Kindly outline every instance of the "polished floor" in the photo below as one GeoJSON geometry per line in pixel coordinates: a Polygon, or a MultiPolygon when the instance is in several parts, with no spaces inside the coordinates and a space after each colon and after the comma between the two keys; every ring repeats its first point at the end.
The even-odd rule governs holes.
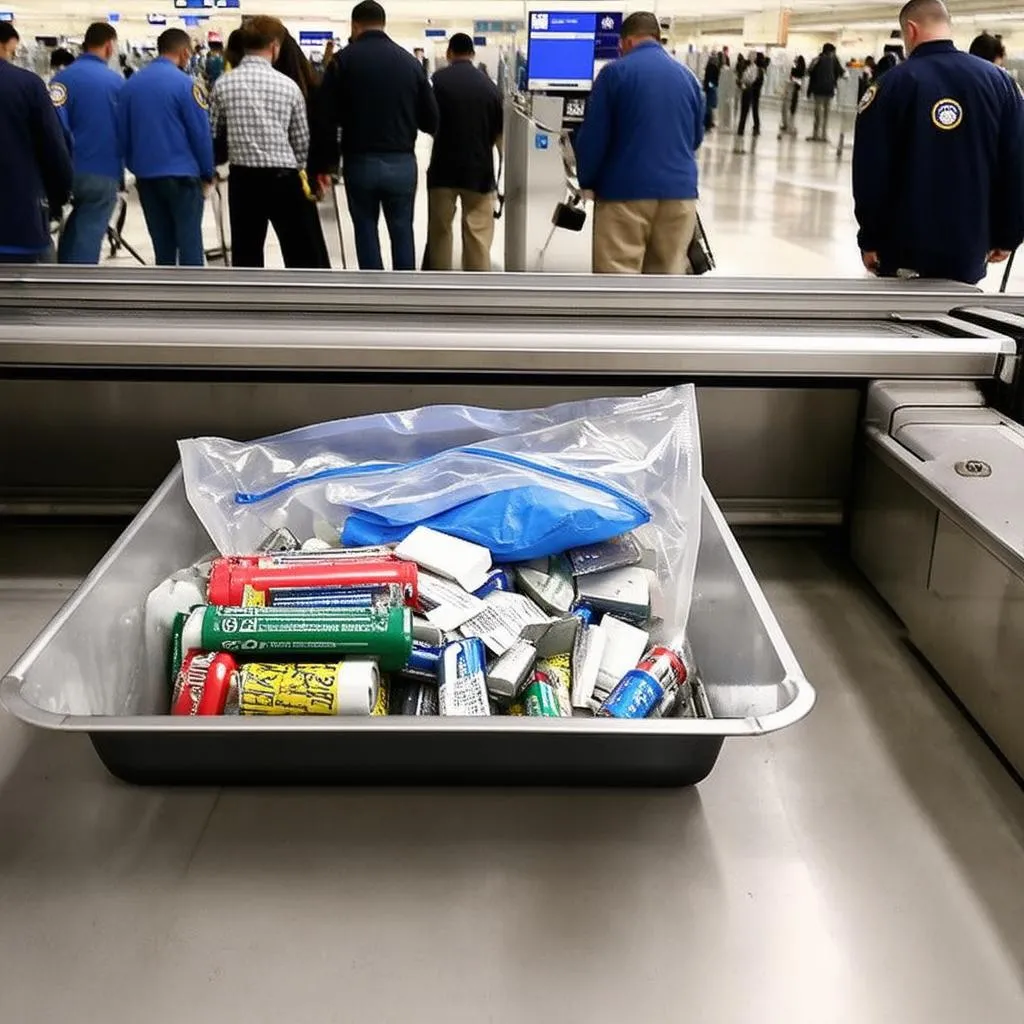
{"type": "MultiPolygon", "coordinates": [[[[851,158],[850,129],[853,120],[835,116],[831,132],[836,143],[845,129],[847,144],[840,155],[836,145],[818,145],[804,141],[811,128],[808,112],[803,107],[798,114],[796,135],[778,136],[779,106],[769,101],[764,104],[762,134],[755,142],[748,135],[745,154],[736,153],[735,136],[729,131],[712,132],[700,154],[702,214],[717,262],[717,273],[724,276],[833,277],[866,277],[857,248],[850,179],[851,158]]],[[[588,231],[579,236],[559,231],[543,269],[568,272],[590,270],[588,231]]],[[[125,237],[147,262],[152,262],[152,250],[137,202],[132,196],[125,237]]],[[[422,245],[426,236],[425,169],[430,156],[430,140],[423,136],[418,151],[421,181],[415,221],[417,245],[422,245]]],[[[343,267],[342,248],[333,206],[327,201],[321,204],[321,217],[334,268],[343,267]]],[[[355,268],[354,240],[342,189],[338,190],[343,242],[349,268],[355,268]]],[[[543,235],[557,197],[543,196],[536,199],[528,212],[543,235]]],[[[498,220],[492,254],[494,269],[504,267],[504,220],[498,220]]],[[[208,204],[204,231],[209,249],[219,245],[213,201],[208,204]]],[[[267,247],[267,266],[282,267],[280,249],[271,231],[267,247]]],[[[999,288],[1003,267],[994,269],[982,285],[987,291],[999,288]]],[[[1013,278],[1013,287],[1024,287],[1024,264],[1013,278]]],[[[381,239],[386,267],[389,263],[387,240],[382,226],[381,239]]],[[[456,231],[456,266],[460,247],[456,231]]],[[[131,260],[124,251],[116,259],[131,260]]]]}
{"type": "MultiPolygon", "coordinates": [[[[32,1024],[77,1020],[115,1024],[244,1021],[248,1024],[382,1022],[409,1024],[693,1022],[705,1024],[1011,1024],[1024,1019],[1024,794],[899,636],[898,625],[829,543],[819,539],[783,540],[747,539],[745,549],[820,701],[805,722],[769,738],[729,740],[710,779],[688,791],[180,790],[130,788],[107,776],[84,737],[34,731],[0,714],[0,1004],[4,1021],[32,1024]]],[[[7,663],[54,611],[109,538],[109,531],[5,531],[5,578],[0,581],[0,663],[7,663]]]]}

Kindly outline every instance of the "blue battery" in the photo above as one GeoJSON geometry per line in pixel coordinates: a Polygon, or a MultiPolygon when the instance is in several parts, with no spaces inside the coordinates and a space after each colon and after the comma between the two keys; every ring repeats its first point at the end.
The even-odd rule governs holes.
{"type": "Polygon", "coordinates": [[[660,704],[666,691],[657,679],[650,673],[641,669],[633,669],[626,673],[604,701],[597,712],[599,716],[627,719],[646,719],[660,704]]]}
{"type": "Polygon", "coordinates": [[[430,681],[436,683],[438,679],[442,653],[442,649],[430,646],[414,639],[410,656],[402,674],[409,677],[430,681]]]}
{"type": "Polygon", "coordinates": [[[401,607],[404,603],[401,587],[395,583],[362,587],[304,587],[271,589],[267,594],[270,606],[296,608],[311,607],[366,608],[382,605],[401,607]]]}
{"type": "Polygon", "coordinates": [[[572,609],[571,614],[580,619],[582,624],[585,626],[593,625],[595,617],[595,611],[590,605],[583,603],[579,603],[572,609]]]}
{"type": "Polygon", "coordinates": [[[514,592],[514,585],[512,575],[505,569],[495,569],[490,572],[484,584],[473,592],[476,597],[483,598],[489,594],[497,591],[506,592],[514,592]]]}
{"type": "Polygon", "coordinates": [[[486,649],[480,638],[471,638],[449,644],[442,651],[439,675],[439,702],[441,716],[490,716],[490,708],[486,680],[486,649]]]}

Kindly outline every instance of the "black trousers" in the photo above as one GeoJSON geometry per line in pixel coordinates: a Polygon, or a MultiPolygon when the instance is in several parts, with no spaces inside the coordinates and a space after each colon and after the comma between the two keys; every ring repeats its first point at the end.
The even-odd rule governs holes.
{"type": "Polygon", "coordinates": [[[232,267],[264,268],[264,252],[268,226],[272,226],[281,246],[284,263],[287,268],[318,268],[330,266],[315,204],[305,196],[298,170],[251,168],[231,164],[228,191],[230,218],[232,267]]]}
{"type": "Polygon", "coordinates": [[[737,135],[744,136],[748,115],[752,115],[753,123],[753,135],[760,135],[760,123],[759,108],[760,92],[751,89],[744,91],[741,95],[741,111],[737,135]]]}

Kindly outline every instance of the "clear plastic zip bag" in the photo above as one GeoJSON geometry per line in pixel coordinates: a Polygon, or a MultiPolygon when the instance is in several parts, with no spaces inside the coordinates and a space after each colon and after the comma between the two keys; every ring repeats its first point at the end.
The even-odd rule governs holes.
{"type": "Polygon", "coordinates": [[[271,530],[286,526],[301,539],[317,536],[353,543],[398,541],[420,523],[490,547],[495,562],[520,561],[604,540],[634,529],[646,553],[645,563],[656,575],[657,612],[668,631],[686,626],[699,542],[701,470],[698,423],[694,387],[683,385],[639,397],[593,399],[530,410],[508,411],[459,406],[435,406],[324,423],[251,442],[202,437],[179,442],[186,489],[191,504],[221,553],[251,553],[271,530]]]}

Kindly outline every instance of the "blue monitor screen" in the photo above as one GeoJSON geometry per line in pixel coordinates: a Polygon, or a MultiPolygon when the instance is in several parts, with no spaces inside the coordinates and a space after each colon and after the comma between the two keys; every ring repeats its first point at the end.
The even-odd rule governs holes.
{"type": "Polygon", "coordinates": [[[598,14],[593,13],[534,12],[529,14],[528,57],[528,91],[590,91],[594,76],[595,46],[598,14]]]}

